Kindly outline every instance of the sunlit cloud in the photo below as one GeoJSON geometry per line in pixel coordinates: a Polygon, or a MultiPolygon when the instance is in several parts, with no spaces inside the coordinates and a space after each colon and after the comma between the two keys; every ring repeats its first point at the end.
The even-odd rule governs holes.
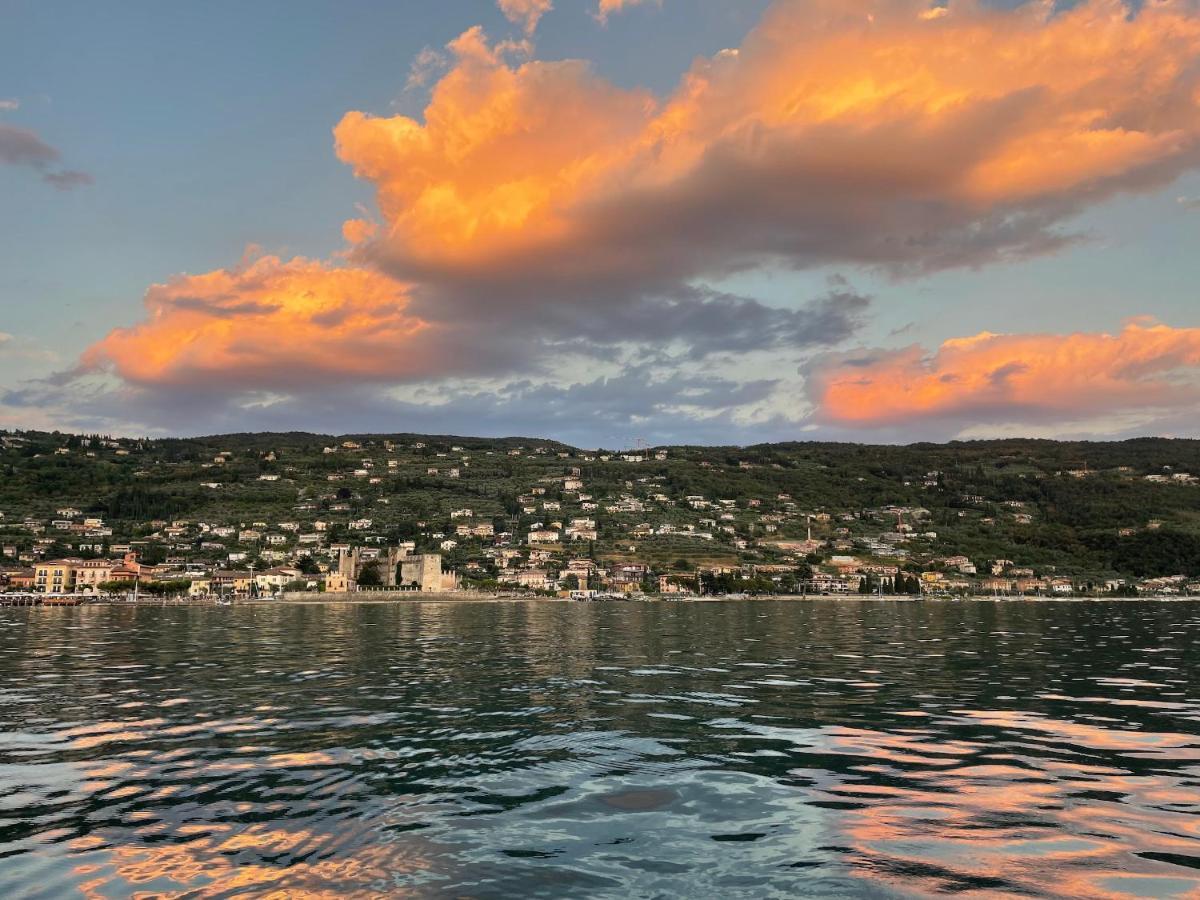
{"type": "Polygon", "coordinates": [[[405,87],[405,91],[413,91],[426,86],[443,71],[447,64],[447,60],[444,54],[430,47],[425,47],[419,52],[410,65],[409,75],[405,87]]]}
{"type": "Polygon", "coordinates": [[[1033,334],[981,334],[946,341],[930,354],[918,346],[901,349],[837,354],[818,361],[808,370],[807,392],[821,423],[861,429],[953,422],[977,437],[983,433],[978,423],[993,423],[1008,429],[1015,422],[1027,426],[1100,417],[1113,419],[1118,429],[1127,414],[1193,410],[1200,406],[1200,328],[1176,328],[1154,322],[1134,320],[1117,333],[1033,334]]]}
{"type": "Polygon", "coordinates": [[[544,15],[553,10],[552,0],[497,0],[498,6],[503,14],[512,22],[521,26],[527,35],[532,35],[535,31],[540,20],[544,15]]]}
{"type": "Polygon", "coordinates": [[[651,2],[661,5],[662,0],[599,0],[595,15],[598,20],[603,23],[612,15],[633,7],[643,5],[651,2]]]}
{"type": "Polygon", "coordinates": [[[299,257],[287,262],[267,255],[236,267],[197,275],[184,275],[151,287],[145,297],[147,320],[131,328],[116,329],[86,352],[81,363],[86,372],[107,367],[131,384],[206,385],[222,391],[318,384],[347,380],[364,381],[395,379],[438,370],[426,349],[437,341],[428,324],[406,313],[407,297],[403,287],[384,275],[360,268],[332,266],[299,257]]]}
{"type": "Polygon", "coordinates": [[[931,19],[926,4],[901,0],[776,3],[737,51],[698,61],[668,98],[613,86],[583,62],[511,61],[474,28],[453,45],[455,65],[437,85],[422,120],[350,112],[335,129],[338,155],[373,186],[388,228],[373,247],[377,261],[406,277],[453,281],[492,278],[638,279],[703,277],[760,265],[804,266],[849,263],[913,272],[987,263],[1056,250],[1074,237],[1059,227],[1074,214],[1118,192],[1153,189],[1200,163],[1200,119],[1195,114],[1200,23],[1185,0],[1163,0],[1132,15],[1116,0],[1092,0],[1055,14],[1045,3],[1004,10],[967,2],[931,19]]]}
{"type": "MultiPolygon", "coordinates": [[[[817,411],[805,427],[872,428],[913,421],[1040,422],[1071,405],[1073,418],[1118,413],[1143,400],[1175,409],[1194,399],[1190,331],[1135,321],[1118,335],[982,335],[946,344],[930,355],[919,348],[837,356],[826,353],[859,333],[871,301],[849,289],[775,306],[711,287],[740,272],[839,266],[899,277],[1000,263],[1055,251],[1079,239],[1071,223],[1078,214],[1116,195],[1157,190],[1200,165],[1200,19],[1191,0],[1158,0],[1132,12],[1117,0],[1083,0],[1067,10],[1036,2],[1009,9],[973,2],[936,6],[916,0],[778,0],[739,46],[696,61],[667,95],[615,85],[583,60],[536,60],[532,38],[550,0],[498,0],[501,11],[521,30],[517,39],[494,41],[478,25],[414,60],[408,85],[431,91],[420,117],[347,112],[333,130],[337,156],[374,190],[375,206],[342,223],[346,247],[327,261],[268,257],[151,287],[144,322],[114,331],[85,352],[79,373],[110,373],[136,389],[201,395],[215,417],[212,395],[292,409],[298,397],[342,386],[415,384],[484,376],[526,386],[527,397],[577,364],[653,356],[656,365],[689,365],[720,355],[775,351],[792,373],[813,353],[825,353],[804,386],[817,411]],[[1117,363],[1145,357],[1146,367],[1134,374],[1117,363]]],[[[745,401],[774,411],[779,388],[745,401]]],[[[603,1],[602,17],[634,4],[603,1]]],[[[690,415],[685,403],[663,404],[671,415],[690,415]]],[[[623,386],[606,375],[586,384],[623,386]]]]}

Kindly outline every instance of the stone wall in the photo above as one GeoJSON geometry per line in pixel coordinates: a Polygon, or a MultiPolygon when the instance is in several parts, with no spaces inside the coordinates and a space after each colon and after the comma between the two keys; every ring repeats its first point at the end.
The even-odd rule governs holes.
{"type": "Polygon", "coordinates": [[[280,595],[280,600],[287,602],[332,603],[343,602],[366,603],[370,602],[421,601],[472,601],[497,599],[497,595],[491,593],[471,591],[458,591],[451,593],[427,592],[412,590],[398,591],[380,590],[352,592],[286,592],[280,595]]]}

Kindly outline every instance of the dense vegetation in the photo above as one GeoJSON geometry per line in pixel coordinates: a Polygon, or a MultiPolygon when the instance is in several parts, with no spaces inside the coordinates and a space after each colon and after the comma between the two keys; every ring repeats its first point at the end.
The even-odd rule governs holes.
{"type": "MultiPolygon", "coordinates": [[[[588,494],[599,504],[630,497],[644,501],[644,510],[595,514],[602,532],[591,553],[631,560],[630,529],[639,523],[693,525],[713,513],[692,510],[685,497],[737,500],[735,530],[705,544],[670,534],[637,540],[636,558],[669,567],[671,561],[730,562],[748,556],[770,563],[771,553],[758,522],[762,512],[782,512],[773,539],[803,537],[809,513],[828,512],[834,519],[817,530],[821,537],[862,538],[896,526],[888,507],[921,510],[920,530],[937,534],[914,548],[928,558],[961,553],[980,563],[1000,559],[1074,575],[1200,575],[1200,487],[1185,476],[1200,472],[1200,441],[1153,439],[1108,443],[1013,440],[882,446],[822,443],[789,443],[743,447],[668,447],[664,458],[631,463],[604,451],[581,451],[552,442],[523,438],[494,439],[408,435],[239,434],[187,439],[120,441],[60,434],[0,432],[0,535],[6,543],[29,544],[25,520],[49,521],[65,506],[105,519],[116,540],[143,537],[173,520],[247,524],[329,519],[331,540],[346,538],[348,523],[361,516],[372,519],[371,531],[387,540],[412,539],[431,547],[452,528],[450,512],[464,507],[501,529],[529,527],[556,514],[524,512],[521,497],[537,485],[549,485],[545,499],[564,496],[555,481],[576,468],[588,494]],[[353,472],[365,460],[374,463],[368,478],[353,472]],[[750,549],[736,547],[738,539],[750,538],[750,549]]],[[[561,518],[585,515],[564,502],[561,518]]],[[[452,555],[465,559],[472,550],[466,543],[452,555]]]]}

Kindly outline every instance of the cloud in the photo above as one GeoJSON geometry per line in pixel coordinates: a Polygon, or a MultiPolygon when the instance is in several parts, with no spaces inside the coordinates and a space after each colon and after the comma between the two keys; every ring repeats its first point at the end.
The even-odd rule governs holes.
{"type": "Polygon", "coordinates": [[[521,379],[498,385],[471,383],[391,390],[365,384],[327,384],[302,392],[262,391],[234,394],[197,381],[178,385],[135,384],[88,377],[74,381],[68,392],[47,381],[31,382],[18,389],[0,392],[0,426],[36,415],[44,427],[80,431],[104,430],[124,434],[208,434],[247,430],[307,430],[337,433],[377,431],[383,428],[417,432],[503,436],[517,434],[555,437],[585,446],[625,446],[636,436],[662,443],[683,439],[706,443],[728,443],[732,434],[759,440],[782,439],[793,433],[791,423],[746,417],[745,408],[768,400],[779,388],[776,379],[729,378],[709,372],[685,372],[653,365],[633,365],[593,377],[563,376],[553,381],[521,379]]]}
{"type": "Polygon", "coordinates": [[[47,183],[60,190],[69,190],[81,186],[94,184],[94,178],[88,173],[76,170],[63,170],[58,172],[51,172],[43,174],[43,180],[47,183]]]}
{"type": "Polygon", "coordinates": [[[405,288],[386,276],[365,269],[335,267],[300,257],[286,262],[268,255],[237,267],[196,275],[184,275],[151,287],[145,297],[148,318],[136,327],[116,329],[86,351],[80,365],[84,372],[108,367],[131,384],[184,387],[197,384],[222,392],[329,384],[333,382],[391,380],[439,371],[439,361],[427,350],[437,344],[436,329],[407,313],[405,288]]]}
{"type": "Polygon", "coordinates": [[[496,329],[497,316],[431,321],[413,314],[410,288],[375,270],[299,258],[288,261],[265,255],[229,269],[177,277],[146,291],[147,319],[132,328],[118,328],[85,352],[78,370],[64,378],[108,370],[131,384],[177,389],[192,386],[236,398],[259,390],[312,391],[349,383],[395,384],[482,375],[547,373],[568,358],[610,359],[618,347],[641,346],[698,360],[710,354],[831,346],[856,332],[871,300],[842,287],[798,309],[772,308],[749,298],[698,288],[677,296],[649,299],[628,309],[618,328],[602,310],[542,309],[540,316],[496,329]]]}
{"type": "Polygon", "coordinates": [[[497,0],[498,7],[508,20],[521,26],[527,35],[532,35],[535,31],[541,17],[554,9],[551,0],[497,0]]]}
{"type": "Polygon", "coordinates": [[[1200,328],[1175,328],[1148,320],[1132,320],[1117,334],[1096,333],[1052,334],[981,334],[949,340],[930,354],[919,347],[835,354],[816,360],[806,369],[806,392],[815,409],[814,420],[820,424],[851,429],[907,428],[912,431],[957,430],[981,425],[1004,426],[1019,423],[1025,427],[1085,420],[1114,419],[1153,410],[1148,421],[1200,407],[1200,328]]]}
{"type": "Polygon", "coordinates": [[[1119,192],[1153,189],[1200,163],[1200,121],[1194,110],[1200,83],[1200,23],[1188,0],[1161,0],[1131,14],[1116,0],[1088,0],[1062,12],[1040,3],[1007,10],[967,2],[932,20],[918,0],[778,1],[737,51],[698,61],[668,98],[616,87],[579,61],[508,63],[475,28],[455,46],[455,65],[436,86],[422,120],[349,112],[335,129],[338,155],[373,186],[388,227],[370,247],[374,261],[403,277],[443,284],[453,292],[494,281],[524,290],[549,278],[562,293],[602,280],[609,295],[625,281],[686,280],[766,265],[857,264],[913,273],[1013,259],[1058,249],[1075,237],[1059,228],[1070,216],[1119,192]]]}
{"type": "Polygon", "coordinates": [[[424,87],[442,72],[447,64],[447,60],[444,54],[430,47],[424,47],[416,56],[410,66],[410,70],[405,89],[407,91],[412,91],[424,87]]]}
{"type": "Polygon", "coordinates": [[[19,100],[12,98],[7,98],[5,99],[0,99],[0,112],[9,112],[18,110],[20,108],[20,104],[19,100]]]}
{"type": "Polygon", "coordinates": [[[37,364],[57,364],[60,359],[57,353],[42,346],[29,338],[16,336],[5,332],[0,332],[0,361],[9,360],[17,360],[24,364],[32,363],[37,364]]]}
{"type": "Polygon", "coordinates": [[[1184,210],[1195,211],[1200,210],[1200,198],[1183,196],[1177,197],[1177,202],[1184,210]]]}
{"type": "Polygon", "coordinates": [[[35,132],[0,122],[0,162],[11,165],[23,165],[41,169],[58,162],[61,156],[56,149],[45,143],[35,132]]]}
{"type": "Polygon", "coordinates": [[[91,177],[85,173],[71,170],[52,171],[51,167],[57,165],[61,158],[58,150],[45,142],[34,131],[0,122],[0,164],[29,167],[42,173],[41,179],[57,188],[65,190],[92,182],[91,177]]]}
{"type": "MultiPolygon", "coordinates": [[[[1116,0],[1085,0],[1061,11],[1039,2],[1006,9],[975,2],[954,3],[934,17],[920,0],[777,0],[741,46],[695,62],[669,96],[616,86],[580,60],[533,60],[531,40],[494,42],[477,26],[452,41],[421,118],[348,112],[334,129],[336,153],[375,193],[377,210],[343,223],[348,249],[328,261],[268,257],[151,287],[143,323],[114,331],[86,352],[76,378],[111,371],[167,422],[174,407],[145,397],[196,398],[210,418],[299,409],[306,398],[489,378],[488,404],[577,378],[581,368],[652,363],[678,372],[730,356],[769,350],[795,367],[803,354],[827,350],[857,333],[871,301],[841,284],[816,300],[773,306],[711,287],[726,276],[762,268],[863,267],[902,276],[1050,253],[1074,240],[1070,218],[1117,193],[1154,190],[1200,164],[1200,23],[1191,0],[1159,0],[1131,13],[1116,0]]],[[[852,380],[865,372],[873,385],[895,371],[917,376],[955,349],[944,346],[929,363],[919,349],[825,358],[806,383],[825,427],[853,429],[912,419],[974,423],[1057,412],[1023,386],[1041,369],[1022,354],[998,362],[956,402],[952,383],[928,410],[908,396],[893,415],[855,417],[851,400],[883,400],[852,380]]],[[[506,3],[500,7],[531,34],[542,3],[506,3]]],[[[1168,401],[1178,372],[1142,377],[1168,401]]],[[[1130,402],[1117,378],[1101,394],[1113,404],[1130,402]]],[[[679,405],[673,420],[709,413],[679,405]]],[[[615,392],[624,381],[590,382],[615,392]]]]}
{"type": "MultiPolygon", "coordinates": [[[[599,0],[596,13],[596,17],[601,23],[606,23],[609,16],[627,9],[650,2],[650,0],[599,0]]],[[[661,0],[654,0],[654,2],[661,4],[661,0]]]]}

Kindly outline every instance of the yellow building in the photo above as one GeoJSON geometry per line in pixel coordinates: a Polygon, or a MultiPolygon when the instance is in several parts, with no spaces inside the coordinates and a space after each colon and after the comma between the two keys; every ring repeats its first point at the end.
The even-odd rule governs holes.
{"type": "Polygon", "coordinates": [[[35,565],[34,582],[34,590],[39,593],[55,594],[72,592],[75,588],[78,568],[82,561],[74,559],[41,562],[35,565]]]}
{"type": "Polygon", "coordinates": [[[325,577],[325,591],[331,593],[343,593],[356,591],[357,587],[355,580],[343,572],[328,572],[325,577]]]}

